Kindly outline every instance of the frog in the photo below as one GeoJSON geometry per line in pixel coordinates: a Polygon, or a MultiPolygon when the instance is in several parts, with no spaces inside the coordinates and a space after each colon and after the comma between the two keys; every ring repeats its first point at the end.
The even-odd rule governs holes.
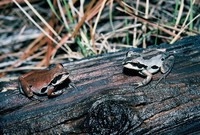
{"type": "Polygon", "coordinates": [[[63,65],[59,63],[60,64],[51,64],[50,66],[45,69],[37,70],[33,70],[20,76],[19,75],[18,81],[19,79],[19,88],[20,92],[29,98],[31,98],[33,97],[37,99],[35,95],[44,95],[46,94],[49,98],[61,95],[64,92],[61,90],[56,90],[57,86],[61,84],[67,79],[69,78],[69,72],[65,69],[63,65]]]}
{"type": "Polygon", "coordinates": [[[160,71],[163,75],[158,81],[155,86],[164,78],[170,73],[173,67],[174,63],[174,59],[175,59],[174,55],[169,53],[170,52],[166,52],[166,49],[162,48],[164,49],[151,49],[143,50],[142,53],[140,53],[132,51],[128,51],[126,54],[125,58],[122,63],[123,67],[128,69],[133,70],[137,72],[141,75],[147,78],[145,78],[145,79],[140,82],[137,82],[133,84],[137,88],[144,86],[151,82],[153,75],[154,74],[158,73],[160,71]]]}

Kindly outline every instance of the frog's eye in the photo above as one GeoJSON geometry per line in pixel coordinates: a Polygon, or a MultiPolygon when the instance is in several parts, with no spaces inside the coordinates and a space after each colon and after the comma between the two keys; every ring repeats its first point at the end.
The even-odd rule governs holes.
{"type": "Polygon", "coordinates": [[[133,52],[132,51],[128,51],[126,54],[126,57],[130,57],[131,56],[133,52]]]}
{"type": "Polygon", "coordinates": [[[128,51],[126,54],[126,58],[127,57],[137,56],[138,54],[137,53],[132,51],[128,51]]]}
{"type": "Polygon", "coordinates": [[[50,70],[54,68],[55,68],[56,64],[52,64],[50,65],[49,65],[48,69],[50,70]]]}

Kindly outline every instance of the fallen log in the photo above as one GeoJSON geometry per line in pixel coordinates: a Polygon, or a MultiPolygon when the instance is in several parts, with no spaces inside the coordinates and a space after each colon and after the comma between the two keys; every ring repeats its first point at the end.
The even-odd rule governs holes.
{"type": "MultiPolygon", "coordinates": [[[[76,85],[77,89],[71,88],[66,83],[64,88],[65,92],[61,95],[57,97],[48,99],[46,96],[42,97],[43,101],[41,102],[35,100],[31,100],[19,93],[17,80],[11,81],[9,83],[3,82],[0,83],[0,88],[3,89],[15,86],[17,90],[9,90],[0,93],[0,134],[31,134],[35,133],[54,134],[196,134],[200,133],[200,36],[188,37],[178,41],[172,45],[163,44],[153,47],[165,48],[175,56],[175,63],[171,73],[154,88],[152,87],[161,76],[161,72],[153,75],[153,80],[146,86],[135,89],[132,83],[144,79],[141,76],[130,74],[123,70],[122,61],[127,51],[132,49],[124,50],[119,52],[106,54],[80,60],[64,64],[71,74],[70,80],[76,85]]],[[[133,51],[138,51],[138,48],[133,51]]]]}

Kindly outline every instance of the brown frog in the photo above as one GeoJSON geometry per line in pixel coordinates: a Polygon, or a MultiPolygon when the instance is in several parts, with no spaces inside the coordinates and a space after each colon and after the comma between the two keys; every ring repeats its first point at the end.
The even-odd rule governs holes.
{"type": "Polygon", "coordinates": [[[47,94],[49,96],[47,97],[52,97],[57,96],[63,93],[63,91],[61,90],[57,91],[56,89],[57,85],[61,84],[64,81],[69,78],[69,74],[67,70],[64,68],[62,64],[51,64],[47,69],[41,70],[34,70],[29,72],[25,74],[20,76],[19,79],[20,92],[30,98],[34,96],[34,94],[39,95],[47,94]]]}

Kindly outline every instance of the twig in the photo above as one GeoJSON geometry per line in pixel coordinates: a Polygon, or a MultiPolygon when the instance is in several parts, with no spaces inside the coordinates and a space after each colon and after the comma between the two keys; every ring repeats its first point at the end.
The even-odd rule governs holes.
{"type": "Polygon", "coordinates": [[[171,44],[173,44],[176,40],[180,38],[180,35],[191,23],[199,17],[200,17],[200,14],[199,14],[191,20],[185,27],[183,27],[180,31],[174,38],[170,43],[171,44]]]}

